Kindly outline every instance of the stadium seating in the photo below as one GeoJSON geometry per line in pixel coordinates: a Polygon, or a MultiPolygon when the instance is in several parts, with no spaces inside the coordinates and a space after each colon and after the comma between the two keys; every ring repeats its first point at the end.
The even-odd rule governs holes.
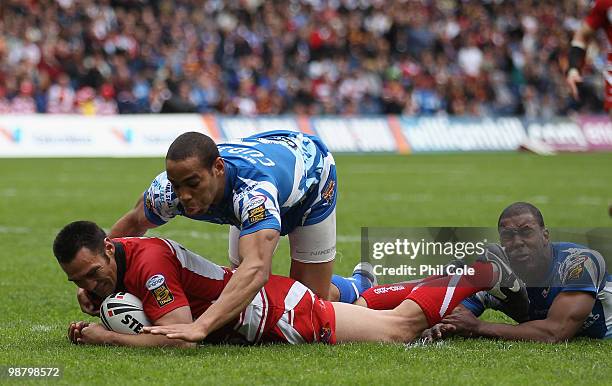
{"type": "Polygon", "coordinates": [[[575,110],[586,112],[601,110],[601,70],[605,53],[594,51],[584,98],[579,104],[569,98],[564,80],[570,37],[586,12],[586,1],[513,1],[309,0],[275,1],[252,0],[236,2],[188,0],[159,1],[135,0],[57,0],[23,1],[0,1],[0,113],[30,113],[35,112],[93,114],[189,112],[216,112],[247,115],[290,113],[324,114],[489,115],[520,115],[545,118],[575,110]]]}

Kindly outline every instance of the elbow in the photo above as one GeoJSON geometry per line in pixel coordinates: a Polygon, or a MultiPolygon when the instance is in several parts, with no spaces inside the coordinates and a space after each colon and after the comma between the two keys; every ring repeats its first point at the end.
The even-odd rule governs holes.
{"type": "Polygon", "coordinates": [[[257,271],[255,273],[253,280],[253,285],[259,287],[257,288],[262,288],[269,281],[270,275],[270,270],[265,267],[261,266],[263,267],[258,267],[257,271]]]}
{"type": "Polygon", "coordinates": [[[553,334],[548,334],[544,341],[545,343],[554,344],[563,343],[568,341],[572,338],[569,336],[564,335],[566,334],[559,334],[551,333],[553,334]]]}
{"type": "Polygon", "coordinates": [[[569,334],[568,332],[561,328],[559,329],[553,329],[547,330],[542,338],[542,342],[551,344],[555,344],[567,342],[569,340],[573,337],[573,334],[569,334]]]}
{"type": "Polygon", "coordinates": [[[553,336],[555,335],[551,336],[547,336],[544,340],[543,338],[543,343],[554,344],[565,342],[568,339],[563,339],[557,336],[553,336]]]}

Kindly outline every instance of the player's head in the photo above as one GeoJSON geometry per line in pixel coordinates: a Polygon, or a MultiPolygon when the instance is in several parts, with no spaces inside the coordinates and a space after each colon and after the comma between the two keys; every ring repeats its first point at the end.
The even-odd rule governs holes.
{"type": "Polygon", "coordinates": [[[217,203],[223,197],[225,177],[224,163],[219,154],[217,146],[211,138],[201,133],[195,132],[188,132],[177,137],[169,147],[166,157],[166,169],[168,178],[187,215],[196,215],[205,213],[212,203],[217,203]]]}
{"type": "Polygon", "coordinates": [[[113,243],[107,238],[105,233],[97,224],[87,221],[76,221],[65,226],[56,237],[53,244],[53,251],[60,265],[67,275],[69,280],[74,282],[77,286],[93,293],[102,298],[114,293],[117,283],[117,268],[114,256],[115,248],[113,243]]]}
{"type": "Polygon", "coordinates": [[[539,209],[531,204],[524,202],[515,202],[503,210],[498,221],[498,229],[500,241],[508,256],[512,267],[520,277],[528,281],[537,280],[548,272],[551,257],[549,243],[549,233],[545,226],[543,217],[539,209]]]}

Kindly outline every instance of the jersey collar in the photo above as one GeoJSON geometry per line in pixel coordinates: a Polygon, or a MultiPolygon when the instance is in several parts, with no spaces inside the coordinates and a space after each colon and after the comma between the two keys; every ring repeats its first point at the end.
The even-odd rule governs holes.
{"type": "Polygon", "coordinates": [[[125,250],[122,243],[118,242],[113,242],[115,249],[115,259],[117,267],[117,277],[116,292],[125,292],[126,290],[124,283],[124,278],[126,270],[126,259],[125,250]]]}

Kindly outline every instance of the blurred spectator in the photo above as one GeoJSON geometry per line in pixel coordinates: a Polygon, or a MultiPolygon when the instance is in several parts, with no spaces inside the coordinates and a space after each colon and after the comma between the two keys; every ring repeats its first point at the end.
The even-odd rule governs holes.
{"type": "Polygon", "coordinates": [[[601,36],[597,40],[587,59],[596,69],[586,77],[584,104],[573,103],[564,84],[570,38],[589,8],[586,0],[438,0],[293,0],[287,1],[149,0],[127,1],[103,0],[5,0],[0,2],[0,83],[5,95],[0,98],[0,108],[8,103],[11,111],[35,111],[53,113],[81,113],[90,114],[185,112],[240,114],[446,114],[459,115],[526,114],[535,118],[578,111],[601,111],[601,69],[606,64],[601,36]],[[74,90],[82,91],[79,100],[74,90]]]}
{"type": "Polygon", "coordinates": [[[102,84],[100,91],[100,96],[96,96],[94,100],[94,104],[97,115],[112,115],[118,113],[118,109],[116,101],[114,99],[115,93],[112,85],[108,84],[102,84]]]}
{"type": "Polygon", "coordinates": [[[11,111],[11,104],[8,98],[6,98],[6,90],[5,88],[0,86],[0,115],[3,114],[9,114],[11,111]]]}
{"type": "Polygon", "coordinates": [[[70,84],[70,77],[65,73],[61,73],[58,77],[57,83],[50,86],[47,98],[47,112],[54,114],[68,114],[74,112],[75,100],[75,93],[70,84]]]}
{"type": "Polygon", "coordinates": [[[11,113],[16,114],[29,114],[36,113],[36,105],[35,101],[33,97],[34,88],[32,83],[28,80],[23,80],[20,84],[18,95],[12,99],[10,109],[11,113]]]}

